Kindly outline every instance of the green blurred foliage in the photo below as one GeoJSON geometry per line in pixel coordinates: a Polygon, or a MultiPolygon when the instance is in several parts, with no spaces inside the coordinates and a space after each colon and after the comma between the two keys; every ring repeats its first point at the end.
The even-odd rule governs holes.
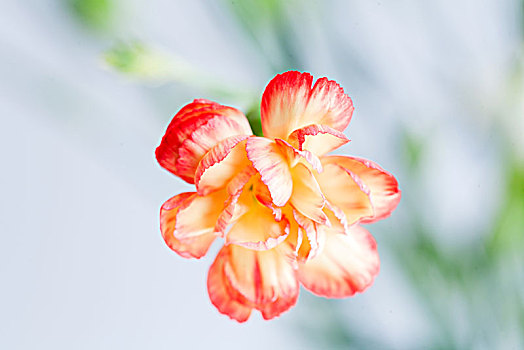
{"type": "Polygon", "coordinates": [[[204,92],[205,96],[212,95],[224,99],[229,99],[247,106],[247,116],[255,135],[262,135],[262,131],[260,119],[260,102],[258,94],[253,91],[230,84],[211,74],[204,72],[180,57],[146,45],[137,41],[118,43],[104,53],[103,58],[108,67],[127,76],[146,82],[159,84],[172,82],[195,88],[204,92]]]}
{"type": "Polygon", "coordinates": [[[192,76],[191,68],[185,63],[173,57],[168,57],[167,55],[152,49],[137,41],[128,43],[119,43],[105,53],[104,58],[106,63],[113,68],[122,73],[144,79],[149,80],[161,80],[176,79],[183,80],[186,75],[192,76]]]}
{"type": "Polygon", "coordinates": [[[492,237],[487,246],[488,252],[493,259],[499,255],[508,253],[510,251],[523,252],[524,246],[524,165],[514,161],[509,168],[507,178],[505,196],[498,220],[492,237]]]}
{"type": "Polygon", "coordinates": [[[89,28],[98,31],[104,31],[110,28],[116,11],[114,0],[65,0],[68,6],[75,16],[81,22],[89,28]]]}

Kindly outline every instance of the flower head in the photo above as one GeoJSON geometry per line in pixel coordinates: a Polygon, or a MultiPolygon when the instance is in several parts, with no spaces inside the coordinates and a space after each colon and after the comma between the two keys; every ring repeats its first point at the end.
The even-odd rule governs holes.
{"type": "Polygon", "coordinates": [[[346,297],[365,290],[373,281],[380,268],[375,239],[360,224],[371,223],[389,216],[401,199],[396,178],[371,161],[349,156],[331,156],[326,154],[349,141],[343,132],[350,122],[354,108],[351,100],[336,82],[321,77],[314,84],[311,74],[291,71],[278,75],[268,85],[262,97],[261,118],[264,137],[254,136],[243,112],[201,98],[187,105],[174,116],[156,152],[160,165],[177,176],[196,186],[196,191],[177,195],[162,204],[160,218],[162,235],[170,248],[185,258],[199,258],[204,256],[216,238],[223,238],[225,243],[210,268],[207,282],[210,299],[219,311],[240,322],[246,321],[254,308],[266,319],[276,317],[296,303],[300,284],[316,295],[335,298],[346,297]]]}

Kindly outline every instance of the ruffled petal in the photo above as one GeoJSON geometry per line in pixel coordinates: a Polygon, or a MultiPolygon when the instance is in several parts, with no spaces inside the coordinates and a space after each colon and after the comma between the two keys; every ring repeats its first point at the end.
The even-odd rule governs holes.
{"type": "Polygon", "coordinates": [[[286,140],[291,133],[295,130],[311,124],[319,124],[327,126],[339,131],[343,131],[349,123],[354,109],[351,99],[345,94],[343,89],[336,82],[323,78],[318,79],[312,88],[313,77],[308,73],[303,73],[291,71],[278,75],[270,81],[263,94],[261,106],[261,119],[264,136],[272,138],[280,138],[286,140]]]}
{"type": "Polygon", "coordinates": [[[325,199],[315,178],[310,170],[303,164],[300,163],[290,170],[291,171],[293,182],[293,189],[290,202],[300,213],[314,221],[322,224],[326,224],[327,218],[323,210],[325,199]]]}
{"type": "Polygon", "coordinates": [[[161,166],[190,183],[194,183],[194,174],[200,160],[208,150],[227,137],[238,135],[248,135],[252,134],[247,118],[241,112],[234,108],[223,106],[207,100],[196,100],[181,109],[174,117],[169,125],[163,138],[155,153],[158,161],[161,166]]]}
{"type": "Polygon", "coordinates": [[[231,228],[226,237],[226,244],[234,244],[255,250],[268,250],[273,248],[285,240],[289,233],[289,222],[285,218],[279,221],[275,220],[272,210],[264,206],[257,203],[253,203],[248,210],[231,228]]]}
{"type": "Polygon", "coordinates": [[[232,287],[224,271],[224,265],[228,258],[229,250],[223,248],[219,253],[210,268],[208,275],[207,284],[209,296],[212,303],[220,312],[239,322],[246,322],[250,316],[252,308],[252,304],[232,287]]]}
{"type": "Polygon", "coordinates": [[[297,303],[299,293],[297,289],[297,292],[288,296],[280,296],[273,302],[260,305],[256,308],[261,312],[263,319],[268,320],[273,319],[289,309],[297,303]]]}
{"type": "Polygon", "coordinates": [[[198,236],[215,232],[215,226],[219,217],[224,207],[224,203],[228,197],[225,190],[212,193],[207,196],[199,196],[195,194],[182,203],[176,215],[176,221],[175,225],[174,236],[179,239],[198,236]]]}
{"type": "Polygon", "coordinates": [[[350,230],[349,234],[339,233],[333,229],[327,229],[326,240],[322,252],[312,259],[299,264],[299,279],[306,289],[317,295],[332,298],[339,298],[351,296],[358,292],[362,292],[371,284],[378,273],[380,264],[375,240],[368,231],[356,224],[350,230]]]}
{"type": "Polygon", "coordinates": [[[292,190],[292,179],[286,155],[282,153],[280,147],[274,142],[266,138],[258,137],[250,137],[246,143],[246,148],[247,156],[261,176],[261,180],[267,187],[273,202],[276,206],[283,206],[290,198],[292,190]]]}
{"type": "Polygon", "coordinates": [[[310,151],[318,156],[321,156],[332,151],[349,142],[349,140],[342,132],[324,125],[312,124],[314,125],[309,125],[294,131],[289,135],[289,143],[300,150],[306,150],[310,151]]]}
{"type": "Polygon", "coordinates": [[[316,256],[317,252],[321,250],[325,241],[325,232],[322,225],[318,225],[313,221],[302,215],[296,211],[293,211],[293,215],[296,223],[298,224],[302,239],[298,249],[297,256],[300,261],[304,261],[312,258],[316,256]]]}
{"type": "Polygon", "coordinates": [[[230,137],[220,142],[207,152],[198,165],[195,175],[195,182],[199,195],[205,195],[225,187],[230,180],[250,163],[246,156],[245,147],[245,139],[250,136],[245,135],[239,135],[230,137]]]}
{"type": "Polygon", "coordinates": [[[227,226],[234,222],[245,213],[246,213],[249,207],[245,202],[248,200],[241,200],[241,196],[250,196],[244,188],[251,178],[256,172],[251,166],[247,166],[234,177],[228,184],[226,188],[228,198],[225,203],[223,211],[220,213],[215,226],[215,233],[220,236],[224,237],[227,226]]]}
{"type": "Polygon", "coordinates": [[[285,155],[290,167],[294,167],[299,161],[304,161],[308,164],[315,170],[318,172],[322,172],[322,165],[320,159],[316,155],[311,152],[307,150],[299,150],[294,147],[286,141],[279,139],[274,140],[279,147],[280,152],[285,155]]]}
{"type": "MultiPolygon", "coordinates": [[[[289,258],[288,251],[283,251],[278,247],[264,251],[257,251],[234,245],[228,245],[221,249],[227,251],[227,258],[224,264],[224,271],[232,288],[254,305],[254,307],[262,312],[264,318],[272,318],[287,310],[296,303],[299,290],[296,267],[289,258]]],[[[283,248],[288,249],[288,245],[282,244],[283,248]]]]}
{"type": "Polygon", "coordinates": [[[373,216],[373,209],[369,195],[369,191],[365,185],[352,172],[337,165],[328,163],[324,165],[324,170],[321,174],[316,174],[316,178],[325,197],[331,208],[338,208],[345,214],[348,227],[363,218],[373,216]]]}
{"type": "Polygon", "coordinates": [[[371,223],[384,218],[388,217],[397,206],[401,197],[401,192],[398,187],[398,183],[394,176],[380,167],[379,165],[369,160],[354,157],[340,156],[329,156],[322,159],[323,163],[328,164],[336,164],[350,171],[361,179],[368,189],[374,210],[374,215],[368,218],[364,218],[360,223],[371,223]]]}
{"type": "Polygon", "coordinates": [[[182,238],[178,238],[174,235],[178,212],[181,206],[183,206],[186,201],[191,200],[197,194],[193,193],[182,193],[165,202],[161,207],[160,216],[161,233],[167,245],[181,256],[185,258],[200,258],[205,255],[216,237],[212,232],[205,233],[200,235],[182,238]]]}
{"type": "Polygon", "coordinates": [[[262,182],[260,174],[256,174],[256,180],[253,181],[253,193],[255,197],[258,201],[264,205],[268,206],[272,206],[273,205],[273,201],[267,185],[262,182]]]}

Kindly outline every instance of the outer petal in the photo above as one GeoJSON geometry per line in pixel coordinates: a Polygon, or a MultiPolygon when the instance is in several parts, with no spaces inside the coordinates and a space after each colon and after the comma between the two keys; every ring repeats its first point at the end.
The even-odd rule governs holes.
{"type": "Polygon", "coordinates": [[[322,159],[323,163],[328,164],[336,164],[350,171],[361,179],[369,190],[371,200],[374,210],[374,215],[369,218],[364,218],[360,223],[371,223],[379,220],[388,217],[398,204],[401,197],[401,192],[398,187],[398,183],[394,176],[380,167],[379,165],[369,160],[354,157],[340,156],[329,156],[322,159]]]}
{"type": "Polygon", "coordinates": [[[229,245],[222,248],[228,251],[227,258],[224,268],[225,273],[232,287],[255,306],[258,310],[262,311],[264,317],[269,318],[274,317],[285,311],[295,304],[298,296],[299,288],[295,267],[289,259],[288,252],[282,251],[279,247],[265,251],[256,251],[235,245],[229,245]]]}
{"type": "Polygon", "coordinates": [[[307,167],[301,163],[299,163],[291,170],[293,182],[293,189],[290,202],[299,212],[312,220],[321,224],[326,224],[328,220],[322,209],[323,209],[325,203],[325,199],[315,178],[307,167]]]}
{"type": "Polygon", "coordinates": [[[252,133],[246,118],[241,112],[233,108],[224,106],[205,100],[196,100],[183,108],[176,114],[168,127],[156,152],[156,156],[161,166],[188,182],[193,183],[195,170],[200,160],[209,149],[225,138],[236,135],[251,135],[252,133]]]}
{"type": "Polygon", "coordinates": [[[353,174],[348,170],[341,167],[335,164],[325,164],[323,172],[316,175],[317,180],[323,193],[331,208],[338,208],[343,211],[346,217],[346,225],[351,225],[363,218],[373,216],[373,208],[369,196],[369,190],[361,183],[360,179],[353,174]]]}
{"type": "Polygon", "coordinates": [[[207,283],[209,296],[212,303],[220,312],[239,322],[245,322],[250,316],[252,308],[252,304],[232,287],[228,279],[225,274],[224,265],[228,258],[229,250],[222,248],[209,270],[207,283]]]}
{"type": "Polygon", "coordinates": [[[195,195],[195,193],[182,193],[165,202],[161,207],[160,218],[160,222],[162,235],[167,245],[173,250],[183,257],[188,258],[200,258],[206,254],[210,246],[216,237],[213,233],[205,233],[201,235],[183,238],[180,239],[174,236],[177,214],[181,206],[183,206],[185,202],[192,199],[195,195]]]}
{"type": "Polygon", "coordinates": [[[273,248],[285,240],[289,233],[289,222],[285,219],[278,221],[275,220],[273,213],[270,209],[257,203],[253,203],[248,210],[232,227],[226,237],[226,244],[234,244],[255,250],[267,250],[273,248]]]}
{"type": "Polygon", "coordinates": [[[333,298],[340,298],[350,296],[363,291],[372,284],[374,278],[378,273],[380,264],[375,241],[368,231],[359,226],[355,225],[350,230],[349,234],[338,233],[330,228],[326,236],[325,246],[321,253],[314,258],[303,263],[299,263],[299,279],[305,288],[318,295],[333,298]]]}
{"type": "Polygon", "coordinates": [[[206,196],[199,196],[195,194],[187,199],[180,207],[176,215],[176,219],[174,236],[179,239],[193,237],[205,234],[214,233],[216,223],[224,207],[224,203],[227,198],[226,191],[219,191],[206,196]]]}
{"type": "Polygon", "coordinates": [[[262,316],[265,320],[269,320],[278,316],[282,313],[286,311],[296,304],[298,297],[298,289],[297,292],[288,296],[280,296],[273,302],[264,304],[257,307],[257,309],[261,312],[262,316]]]}
{"type": "Polygon", "coordinates": [[[195,183],[199,194],[204,195],[220,189],[226,186],[229,181],[237,174],[250,164],[247,158],[245,150],[245,142],[241,142],[250,136],[244,135],[240,135],[230,137],[220,142],[208,151],[201,160],[196,170],[195,177],[195,183]]]}
{"type": "Polygon", "coordinates": [[[290,197],[292,190],[292,179],[287,158],[281,151],[279,146],[271,140],[260,137],[252,137],[247,140],[246,147],[247,157],[252,163],[255,169],[260,173],[262,182],[266,185],[272,198],[273,203],[278,206],[284,206],[290,197]]]}
{"type": "Polygon", "coordinates": [[[280,138],[286,140],[291,133],[295,130],[311,124],[322,124],[342,132],[349,123],[354,109],[351,100],[337,83],[326,78],[319,78],[312,88],[313,77],[308,73],[302,73],[291,71],[276,76],[267,86],[262,97],[261,110],[261,118],[264,136],[272,138],[280,138]]]}
{"type": "Polygon", "coordinates": [[[324,125],[312,124],[296,130],[289,135],[289,142],[294,146],[300,150],[308,150],[317,155],[317,156],[321,156],[349,142],[349,140],[342,132],[324,125]]]}

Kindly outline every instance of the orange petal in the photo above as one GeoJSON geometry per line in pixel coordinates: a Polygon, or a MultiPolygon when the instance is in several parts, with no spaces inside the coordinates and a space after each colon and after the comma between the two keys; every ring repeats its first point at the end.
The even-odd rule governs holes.
{"type": "Polygon", "coordinates": [[[303,73],[292,71],[278,75],[270,81],[263,94],[261,106],[261,119],[264,136],[272,138],[280,138],[286,140],[291,133],[295,130],[311,124],[322,124],[342,132],[349,123],[354,109],[351,100],[337,83],[326,78],[319,78],[312,88],[313,77],[308,73],[303,73]]]}
{"type": "Polygon", "coordinates": [[[185,201],[190,200],[195,196],[195,193],[182,193],[165,202],[161,208],[160,217],[161,233],[167,245],[173,250],[183,257],[188,258],[200,258],[206,254],[210,246],[216,237],[213,233],[205,233],[201,235],[178,239],[174,234],[176,223],[176,219],[179,208],[183,205],[185,201]]]}
{"type": "Polygon", "coordinates": [[[316,295],[333,298],[347,297],[363,291],[372,283],[379,270],[379,259],[375,241],[368,231],[355,224],[350,230],[349,234],[340,233],[332,229],[327,229],[326,241],[322,252],[312,259],[299,264],[299,278],[304,287],[316,295]]]}
{"type": "Polygon", "coordinates": [[[369,217],[373,215],[373,208],[369,196],[369,190],[362,183],[359,178],[355,176],[352,172],[337,165],[328,163],[324,165],[324,171],[315,176],[325,197],[329,204],[332,208],[336,207],[343,211],[346,217],[348,227],[364,217],[369,217]]]}
{"type": "Polygon", "coordinates": [[[326,205],[324,210],[332,227],[333,228],[341,232],[345,232],[345,233],[349,232],[349,228],[350,226],[348,222],[347,218],[342,209],[332,204],[328,201],[326,201],[326,205]]]}
{"type": "Polygon", "coordinates": [[[277,316],[291,307],[297,300],[299,289],[298,281],[296,277],[296,269],[285,252],[278,247],[270,250],[262,251],[257,251],[234,245],[228,245],[221,249],[228,251],[226,262],[225,261],[224,270],[232,288],[242,295],[248,301],[253,303],[254,307],[261,311],[266,319],[277,316]]]}
{"type": "Polygon", "coordinates": [[[222,248],[209,270],[207,282],[208,291],[212,304],[222,313],[239,322],[246,322],[250,316],[252,308],[252,304],[232,287],[225,274],[224,265],[227,261],[228,257],[229,249],[222,248]]]}
{"type": "Polygon", "coordinates": [[[190,183],[194,183],[194,174],[200,160],[209,149],[225,138],[236,135],[251,135],[252,133],[246,117],[238,110],[205,100],[196,100],[181,109],[174,117],[168,127],[156,152],[156,157],[161,166],[190,183]]]}
{"type": "Polygon", "coordinates": [[[232,227],[226,237],[226,244],[234,244],[255,250],[267,250],[273,248],[285,240],[289,233],[289,224],[286,218],[276,222],[273,212],[268,208],[257,203],[253,203],[248,210],[232,227]]]}
{"type": "Polygon", "coordinates": [[[225,234],[226,229],[229,224],[235,221],[245,213],[250,208],[239,199],[242,195],[246,196],[250,195],[243,189],[255,173],[255,171],[250,165],[238,173],[227,185],[227,192],[229,196],[225,203],[223,211],[220,213],[215,226],[215,232],[219,235],[223,237],[225,234]]]}
{"type": "Polygon", "coordinates": [[[349,142],[349,140],[342,132],[324,125],[312,124],[296,130],[290,134],[289,139],[290,144],[301,150],[308,150],[317,155],[317,156],[321,156],[349,142]]]}
{"type": "Polygon", "coordinates": [[[279,146],[280,152],[285,155],[290,166],[292,167],[302,160],[305,160],[312,168],[318,172],[322,172],[322,165],[320,159],[316,155],[311,152],[307,150],[299,150],[294,147],[286,141],[279,139],[275,139],[275,143],[279,146]]]}
{"type": "Polygon", "coordinates": [[[218,191],[206,196],[199,196],[195,194],[187,199],[180,207],[176,215],[176,219],[174,236],[179,239],[197,236],[205,234],[214,233],[216,223],[224,207],[224,203],[227,198],[225,191],[218,191]]]}
{"type": "Polygon", "coordinates": [[[295,211],[293,213],[295,220],[299,227],[299,230],[304,233],[300,236],[306,238],[302,240],[298,250],[298,256],[299,260],[305,260],[310,259],[316,256],[317,252],[321,250],[325,240],[325,231],[323,230],[323,226],[317,224],[313,221],[295,211]]]}
{"type": "Polygon", "coordinates": [[[292,180],[287,158],[281,151],[279,146],[274,142],[266,138],[258,137],[250,137],[246,143],[247,158],[251,161],[254,167],[259,173],[261,177],[261,181],[267,186],[273,202],[276,206],[284,206],[291,196],[292,188],[292,180]]]}
{"type": "Polygon", "coordinates": [[[349,170],[361,179],[369,190],[371,200],[374,210],[374,215],[369,218],[364,218],[360,223],[371,223],[389,216],[393,210],[397,207],[401,197],[401,192],[398,187],[398,183],[394,176],[383,169],[377,164],[369,160],[359,158],[343,156],[329,156],[322,159],[325,164],[337,164],[342,167],[349,170]]]}
{"type": "Polygon", "coordinates": [[[325,199],[315,178],[309,169],[303,164],[299,162],[291,171],[293,182],[293,189],[290,202],[300,213],[314,221],[322,224],[326,224],[327,218],[323,210],[325,199]]]}
{"type": "Polygon", "coordinates": [[[258,201],[263,204],[267,206],[269,206],[273,205],[273,202],[268,187],[263,183],[259,174],[256,175],[256,180],[253,181],[253,193],[258,201]]]}
{"type": "Polygon", "coordinates": [[[208,151],[200,161],[196,170],[195,177],[195,182],[199,195],[205,195],[222,188],[225,187],[230,180],[243,169],[250,164],[247,158],[245,150],[245,142],[241,142],[250,136],[244,135],[230,137],[220,142],[208,151]]]}

